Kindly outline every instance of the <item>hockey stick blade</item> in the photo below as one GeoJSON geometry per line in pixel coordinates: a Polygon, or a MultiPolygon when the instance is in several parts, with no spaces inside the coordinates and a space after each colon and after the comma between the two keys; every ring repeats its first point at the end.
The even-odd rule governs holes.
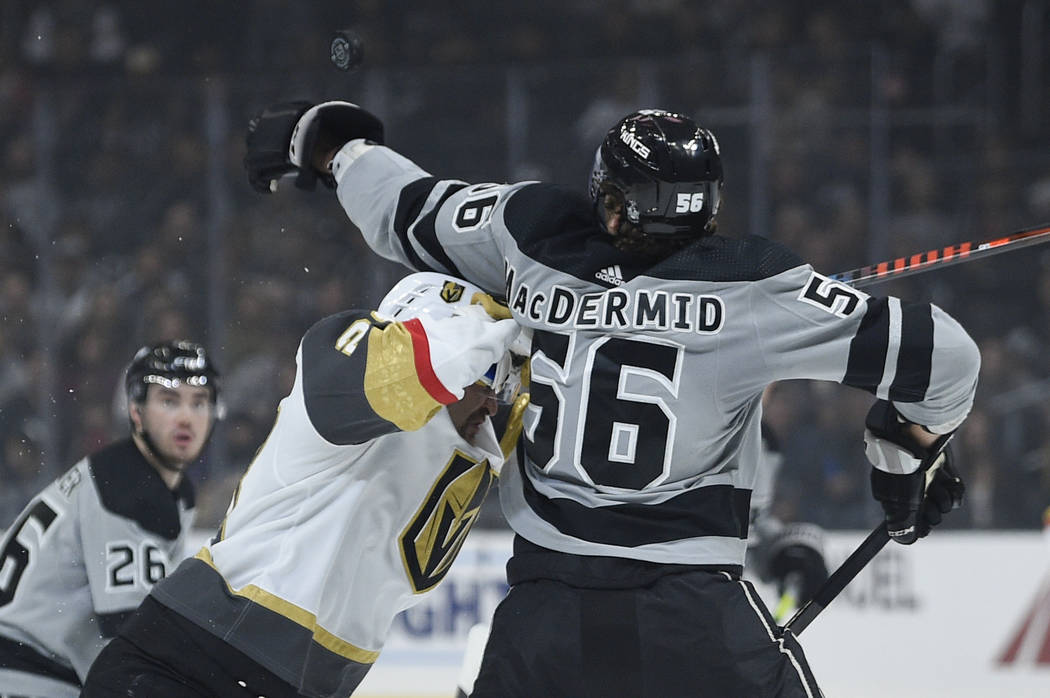
{"type": "Polygon", "coordinates": [[[1050,225],[1041,225],[1007,235],[978,242],[965,242],[931,250],[835,274],[831,278],[842,283],[859,288],[928,271],[934,268],[940,268],[1050,241],[1050,225]]]}
{"type": "MultiPolygon", "coordinates": [[[[797,636],[823,611],[885,546],[890,540],[886,524],[882,521],[830,576],[809,601],[793,615],[783,627],[797,636]]],[[[953,435],[951,433],[937,443],[934,452],[929,456],[931,463],[926,469],[925,489],[928,488],[936,472],[946,460],[944,452],[953,435]]]]}

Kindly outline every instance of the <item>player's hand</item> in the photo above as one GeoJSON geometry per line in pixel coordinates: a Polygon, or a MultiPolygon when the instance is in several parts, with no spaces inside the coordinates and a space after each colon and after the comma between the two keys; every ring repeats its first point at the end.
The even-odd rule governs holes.
{"type": "Polygon", "coordinates": [[[943,515],[962,506],[965,490],[965,485],[961,477],[954,468],[953,456],[949,446],[944,451],[944,461],[936,471],[926,490],[926,494],[920,509],[920,526],[919,537],[924,537],[935,526],[941,523],[943,515]]]}
{"type": "Polygon", "coordinates": [[[335,180],[330,171],[321,164],[319,154],[332,153],[348,141],[361,138],[377,143],[383,143],[383,125],[379,119],[365,110],[349,102],[335,101],[314,105],[308,102],[299,101],[279,103],[265,109],[250,120],[246,142],[246,153],[244,163],[250,183],[258,192],[269,193],[275,190],[277,179],[286,174],[297,171],[296,186],[311,191],[319,179],[332,189],[335,185],[335,180]]]}
{"type": "Polygon", "coordinates": [[[823,529],[813,524],[795,523],[786,525],[771,543],[769,550],[769,575],[782,599],[789,595],[794,606],[800,606],[809,601],[829,576],[823,553],[823,529]]]}
{"type": "Polygon", "coordinates": [[[940,523],[945,513],[961,505],[965,488],[952,463],[952,454],[947,446],[940,448],[947,436],[921,434],[918,427],[903,420],[890,402],[879,399],[868,413],[865,432],[866,454],[872,464],[871,483],[873,496],[883,506],[889,536],[897,542],[908,545],[929,534],[932,527],[940,523]]]}
{"type": "Polygon", "coordinates": [[[270,193],[276,190],[276,183],[283,175],[297,171],[298,167],[289,160],[289,148],[295,127],[302,115],[312,106],[310,102],[295,101],[276,104],[263,109],[250,120],[246,137],[246,153],[244,159],[244,166],[247,172],[249,182],[254,189],[262,193],[270,193]]]}
{"type": "Polygon", "coordinates": [[[288,153],[289,161],[300,169],[295,186],[311,191],[319,178],[328,188],[334,188],[336,183],[328,165],[324,160],[349,141],[362,138],[373,143],[381,144],[385,141],[383,124],[376,116],[356,105],[346,101],[330,101],[313,106],[300,116],[292,132],[288,153]]]}

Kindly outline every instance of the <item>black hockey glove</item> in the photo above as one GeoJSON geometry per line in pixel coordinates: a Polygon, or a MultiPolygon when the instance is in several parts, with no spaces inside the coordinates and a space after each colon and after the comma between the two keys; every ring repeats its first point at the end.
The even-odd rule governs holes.
{"type": "Polygon", "coordinates": [[[306,190],[313,190],[319,177],[329,188],[335,188],[335,180],[331,173],[318,171],[313,164],[314,155],[319,152],[323,154],[352,140],[362,138],[380,144],[384,142],[383,124],[379,119],[365,110],[349,102],[335,101],[315,105],[305,102],[287,102],[268,107],[251,120],[246,139],[246,154],[244,162],[250,183],[258,192],[269,193],[274,190],[273,182],[285,174],[297,171],[296,186],[306,190]]]}
{"type": "Polygon", "coordinates": [[[788,524],[770,545],[769,554],[769,576],[777,586],[778,594],[782,596],[790,590],[796,595],[795,602],[799,607],[808,602],[827,579],[829,575],[822,551],[823,547],[823,530],[818,526],[811,524],[788,524]]]}
{"type": "Polygon", "coordinates": [[[965,487],[953,466],[950,448],[945,444],[950,436],[946,435],[930,448],[922,447],[907,431],[911,424],[903,419],[889,401],[878,400],[867,414],[865,436],[867,456],[872,463],[871,482],[873,496],[883,507],[889,536],[896,542],[907,545],[929,534],[930,530],[941,522],[944,514],[961,506],[965,487]],[[934,469],[927,488],[928,472],[934,469]]]}
{"type": "Polygon", "coordinates": [[[247,172],[249,182],[256,191],[263,193],[271,193],[275,191],[276,181],[286,174],[294,172],[298,169],[289,159],[289,147],[294,129],[300,118],[312,105],[305,101],[295,101],[272,105],[258,113],[250,120],[246,137],[246,153],[244,159],[244,166],[247,172]]]}

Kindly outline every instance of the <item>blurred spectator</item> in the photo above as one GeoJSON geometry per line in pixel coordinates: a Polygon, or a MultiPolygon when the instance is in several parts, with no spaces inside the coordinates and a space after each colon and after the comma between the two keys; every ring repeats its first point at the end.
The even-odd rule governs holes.
{"type": "Polygon", "coordinates": [[[40,449],[32,434],[39,433],[41,426],[32,418],[27,416],[22,427],[0,432],[0,482],[4,483],[0,490],[0,519],[7,525],[39,490],[47,485],[54,476],[44,464],[40,449]]]}

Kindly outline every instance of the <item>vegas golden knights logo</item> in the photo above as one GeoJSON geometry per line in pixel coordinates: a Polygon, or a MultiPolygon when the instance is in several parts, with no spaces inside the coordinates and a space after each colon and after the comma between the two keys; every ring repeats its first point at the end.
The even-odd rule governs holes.
{"type": "Polygon", "coordinates": [[[457,303],[462,297],[465,287],[454,281],[448,280],[444,282],[440,295],[443,300],[448,303],[457,303]]]}
{"type": "Polygon", "coordinates": [[[482,504],[493,482],[493,475],[487,459],[476,463],[457,449],[414,518],[401,534],[399,542],[404,565],[416,593],[422,593],[437,585],[446,574],[478,516],[482,504]]]}

